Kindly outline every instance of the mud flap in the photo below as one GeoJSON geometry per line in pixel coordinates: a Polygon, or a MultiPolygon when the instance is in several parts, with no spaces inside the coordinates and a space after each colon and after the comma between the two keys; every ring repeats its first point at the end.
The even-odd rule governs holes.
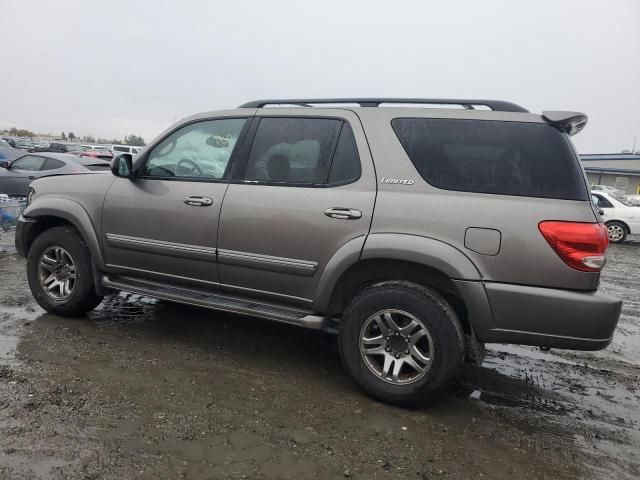
{"type": "Polygon", "coordinates": [[[102,279],[103,274],[98,271],[94,263],[92,261],[92,268],[94,284],[94,289],[97,295],[104,297],[105,296],[115,293],[115,291],[104,286],[102,279]]]}
{"type": "Polygon", "coordinates": [[[485,344],[479,341],[475,333],[475,331],[472,326],[470,329],[470,333],[465,333],[465,355],[464,359],[465,363],[469,363],[474,364],[479,367],[481,366],[484,360],[486,351],[485,348],[485,344]]]}

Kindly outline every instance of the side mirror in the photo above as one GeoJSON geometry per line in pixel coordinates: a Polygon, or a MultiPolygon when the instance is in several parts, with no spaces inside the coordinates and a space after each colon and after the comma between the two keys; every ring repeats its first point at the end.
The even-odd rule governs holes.
{"type": "Polygon", "coordinates": [[[7,161],[3,161],[1,162],[0,163],[0,168],[8,169],[10,165],[11,164],[7,161]]]}
{"type": "Polygon", "coordinates": [[[125,178],[133,178],[132,155],[130,154],[121,154],[114,158],[111,162],[111,171],[115,176],[125,178]]]}

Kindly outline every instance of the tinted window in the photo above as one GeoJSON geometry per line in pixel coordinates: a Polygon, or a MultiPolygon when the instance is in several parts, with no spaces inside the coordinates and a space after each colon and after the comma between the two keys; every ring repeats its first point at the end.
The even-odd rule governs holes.
{"type": "Polygon", "coordinates": [[[173,133],[154,148],[149,155],[143,175],[147,176],[168,177],[179,177],[221,179],[225,172],[235,146],[246,120],[234,118],[196,122],[185,126],[173,133]]]}
{"type": "Polygon", "coordinates": [[[129,152],[129,148],[128,147],[124,147],[114,146],[113,149],[115,151],[128,153],[129,152]]]}
{"type": "Polygon", "coordinates": [[[26,171],[40,171],[45,161],[45,158],[37,156],[32,156],[28,155],[20,158],[14,161],[11,165],[11,169],[21,170],[26,171]]]}
{"type": "Polygon", "coordinates": [[[325,184],[328,178],[331,163],[343,122],[341,120],[310,118],[262,118],[256,132],[245,173],[246,180],[274,183],[299,184],[325,184]]]}
{"type": "Polygon", "coordinates": [[[599,195],[597,195],[593,194],[592,197],[597,206],[601,208],[613,208],[613,205],[605,198],[599,195]]]}
{"type": "Polygon", "coordinates": [[[564,134],[545,124],[451,119],[399,118],[392,121],[392,126],[402,145],[421,176],[429,183],[439,188],[451,190],[495,194],[540,197],[577,200],[588,200],[588,193],[582,171],[569,141],[564,134]]]}
{"type": "Polygon", "coordinates": [[[65,163],[55,159],[49,158],[47,158],[42,169],[43,170],[49,170],[61,168],[65,166],[65,163]]]}
{"type": "Polygon", "coordinates": [[[361,173],[361,168],[354,136],[351,127],[345,122],[340,137],[335,152],[331,166],[328,183],[333,184],[353,182],[359,178],[361,173]]]}

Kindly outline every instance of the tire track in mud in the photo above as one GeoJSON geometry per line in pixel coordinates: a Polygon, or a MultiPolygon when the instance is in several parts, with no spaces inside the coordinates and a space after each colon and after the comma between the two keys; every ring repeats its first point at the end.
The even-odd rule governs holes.
{"type": "Polygon", "coordinates": [[[473,390],[469,395],[488,406],[514,410],[525,416],[529,414],[540,415],[567,428],[571,432],[583,451],[593,458],[591,465],[597,478],[608,479],[612,478],[635,480],[640,477],[640,242],[633,240],[625,244],[610,246],[607,265],[603,271],[602,284],[608,292],[623,299],[623,306],[619,323],[612,344],[605,350],[594,352],[564,351],[560,350],[542,351],[533,347],[506,345],[490,345],[483,367],[485,374],[475,372],[465,377],[462,384],[473,390]]]}
{"type": "Polygon", "coordinates": [[[605,288],[625,301],[619,327],[612,345],[602,352],[541,351],[530,347],[491,345],[483,367],[468,367],[453,392],[425,410],[404,411],[377,404],[355,391],[340,370],[334,348],[312,334],[281,327],[268,328],[257,321],[222,317],[215,325],[204,321],[204,312],[129,294],[112,296],[84,322],[46,316],[32,303],[20,258],[0,255],[3,282],[0,292],[0,352],[6,358],[0,364],[0,410],[10,419],[0,421],[5,436],[0,459],[0,479],[7,466],[13,478],[47,477],[63,472],[97,478],[107,472],[153,478],[153,472],[220,474],[234,472],[265,479],[297,472],[305,476],[348,474],[356,478],[421,476],[459,478],[462,473],[484,474],[484,478],[573,478],[591,456],[591,469],[584,478],[639,479],[638,414],[640,373],[638,335],[639,328],[640,243],[612,247],[603,277],[605,288]],[[24,367],[15,364],[16,342],[22,338],[24,367]],[[303,339],[305,350],[288,344],[281,334],[303,339]],[[248,362],[237,351],[246,351],[253,360],[248,362]],[[416,450],[395,449],[411,443],[416,450]],[[376,439],[395,443],[377,446],[376,439]],[[208,384],[221,392],[207,393],[208,384]],[[145,402],[155,406],[153,412],[143,406],[145,402]],[[216,381],[205,368],[220,376],[216,381]],[[198,439],[203,431],[211,438],[198,439]],[[577,444],[584,454],[573,452],[577,444]]]}

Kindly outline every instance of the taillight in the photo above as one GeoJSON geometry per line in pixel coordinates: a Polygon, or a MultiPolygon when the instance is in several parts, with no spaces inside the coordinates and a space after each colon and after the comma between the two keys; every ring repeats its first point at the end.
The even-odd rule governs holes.
{"type": "Polygon", "coordinates": [[[609,242],[607,228],[602,223],[587,223],[552,221],[544,221],[539,224],[539,229],[551,247],[566,264],[577,270],[588,272],[599,272],[606,263],[606,251],[609,242]]]}

